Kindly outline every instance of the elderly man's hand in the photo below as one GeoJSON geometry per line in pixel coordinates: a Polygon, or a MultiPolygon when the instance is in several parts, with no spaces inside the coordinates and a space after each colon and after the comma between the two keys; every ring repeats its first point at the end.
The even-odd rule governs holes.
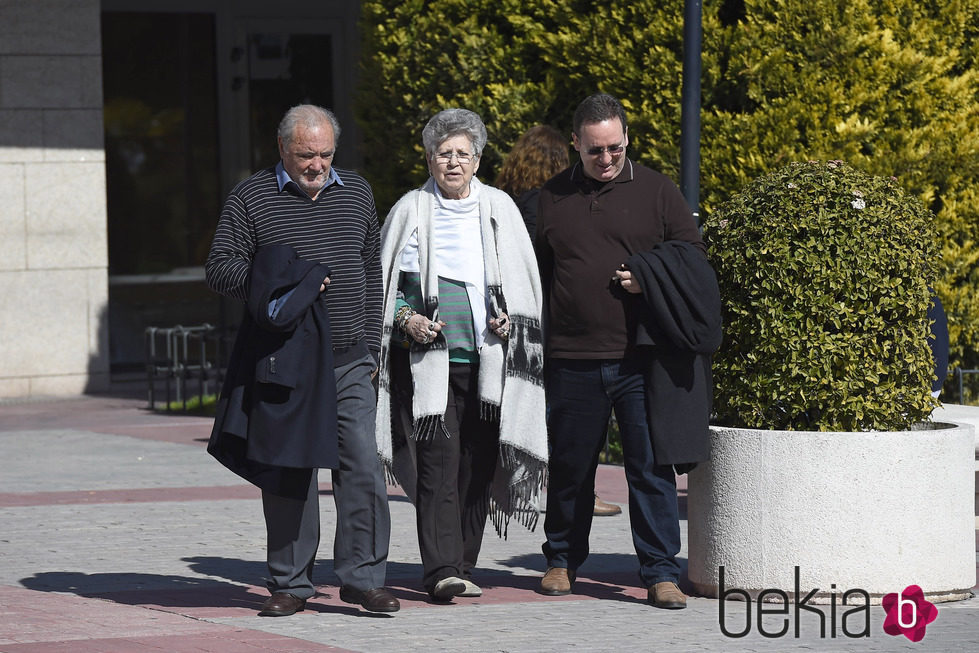
{"type": "Polygon", "coordinates": [[[615,273],[616,276],[613,279],[618,281],[622,288],[628,292],[634,294],[638,294],[642,292],[642,290],[636,278],[635,278],[630,270],[626,269],[624,263],[615,273]]]}
{"type": "Polygon", "coordinates": [[[330,278],[326,276],[321,284],[319,291],[321,292],[325,291],[326,287],[330,284],[330,278]]]}

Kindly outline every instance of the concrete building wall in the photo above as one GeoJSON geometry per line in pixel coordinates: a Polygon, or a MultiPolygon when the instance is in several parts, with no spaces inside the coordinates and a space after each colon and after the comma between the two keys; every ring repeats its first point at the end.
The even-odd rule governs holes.
{"type": "Polygon", "coordinates": [[[76,394],[108,387],[107,254],[105,163],[103,144],[100,8],[99,0],[0,0],[0,398],[76,394]]]}

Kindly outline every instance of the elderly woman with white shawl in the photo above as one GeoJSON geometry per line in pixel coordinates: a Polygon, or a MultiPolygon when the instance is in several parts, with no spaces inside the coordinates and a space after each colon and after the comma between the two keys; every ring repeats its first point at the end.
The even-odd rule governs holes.
{"type": "Polygon", "coordinates": [[[435,602],[446,602],[457,596],[481,596],[482,590],[471,579],[489,514],[499,534],[505,536],[510,517],[533,530],[537,521],[537,500],[546,474],[547,446],[543,384],[542,294],[535,256],[519,210],[507,194],[474,178],[488,136],[480,117],[471,111],[454,107],[437,113],[425,126],[422,137],[431,176],[423,186],[404,195],[389,212],[381,233],[385,302],[376,432],[380,454],[415,506],[424,587],[435,602]]]}

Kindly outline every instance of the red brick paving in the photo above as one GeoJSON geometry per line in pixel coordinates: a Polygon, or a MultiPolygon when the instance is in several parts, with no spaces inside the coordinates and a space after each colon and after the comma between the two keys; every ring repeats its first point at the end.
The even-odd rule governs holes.
{"type": "Polygon", "coordinates": [[[131,605],[110,600],[0,586],[0,650],[6,653],[135,653],[154,651],[173,653],[206,653],[251,652],[308,653],[336,652],[345,650],[287,637],[202,621],[148,605],[131,605]]]}
{"type": "MultiPolygon", "coordinates": [[[[142,652],[197,653],[253,652],[312,653],[344,651],[338,648],[249,629],[205,622],[201,619],[251,617],[268,594],[264,588],[223,584],[212,587],[175,590],[134,590],[83,596],[0,586],[0,650],[4,653],[138,653],[142,652]]],[[[0,413],[0,431],[71,428],[203,447],[210,432],[210,419],[174,413],[163,415],[146,410],[144,401],[106,398],[84,398],[79,400],[5,405],[0,413]]],[[[503,575],[478,578],[484,593],[482,597],[456,600],[456,605],[486,605],[592,599],[631,601],[644,601],[644,592],[635,586],[634,574],[608,574],[593,578],[581,576],[575,584],[575,594],[568,597],[544,597],[535,593],[538,578],[503,575]]],[[[51,492],[0,493],[0,507],[98,503],[180,501],[258,498],[258,490],[244,482],[232,486],[164,488],[51,492]]],[[[296,618],[311,618],[322,612],[362,613],[359,607],[340,602],[336,587],[324,586],[296,618]]],[[[628,495],[621,469],[600,465],[595,483],[603,500],[625,505],[628,495]]],[[[433,606],[419,584],[395,579],[390,587],[406,609],[433,606]]],[[[686,475],[677,478],[682,506],[686,499],[686,475]]],[[[321,484],[321,492],[329,493],[329,483],[321,484]]]]}

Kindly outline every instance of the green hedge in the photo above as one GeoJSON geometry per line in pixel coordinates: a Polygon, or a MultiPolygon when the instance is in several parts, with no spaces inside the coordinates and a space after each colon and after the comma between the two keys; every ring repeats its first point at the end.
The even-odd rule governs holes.
{"type": "MultiPolygon", "coordinates": [[[[935,285],[949,317],[952,365],[979,366],[979,208],[979,3],[962,1],[872,0],[731,0],[703,3],[701,210],[705,217],[751,180],[795,161],[841,159],[870,174],[897,178],[897,183],[934,212],[944,260],[935,285]]],[[[491,181],[503,155],[525,128],[543,121],[569,133],[572,112],[582,97],[599,90],[621,98],[630,117],[630,156],[678,180],[684,0],[612,0],[604,2],[537,0],[446,0],[442,2],[366,0],[362,4],[362,84],[358,94],[358,116],[367,139],[365,173],[374,185],[381,215],[399,196],[427,178],[420,143],[420,130],[427,118],[446,106],[464,106],[481,113],[491,137],[478,176],[491,181]]]]}
{"type": "Polygon", "coordinates": [[[979,365],[979,268],[974,244],[979,236],[979,73],[976,68],[979,2],[898,0],[836,2],[827,0],[768,0],[744,3],[743,17],[724,29],[725,43],[717,42],[719,67],[710,67],[706,81],[703,125],[702,182],[707,213],[752,179],[792,161],[840,159],[873,175],[896,176],[900,185],[925,203],[936,215],[944,263],[935,285],[949,318],[952,364],[979,365]]]}
{"type": "Polygon", "coordinates": [[[586,95],[601,90],[620,97],[630,116],[630,155],[675,175],[680,154],[675,133],[679,118],[682,16],[682,0],[597,3],[527,0],[447,0],[437,3],[416,1],[369,0],[362,3],[362,84],[358,98],[358,116],[366,138],[365,170],[375,189],[379,208],[383,213],[405,191],[420,184],[427,176],[419,135],[427,119],[446,106],[463,106],[479,113],[488,127],[489,141],[478,176],[492,181],[501,160],[521,133],[536,123],[552,124],[570,136],[572,113],[586,95]]]}

